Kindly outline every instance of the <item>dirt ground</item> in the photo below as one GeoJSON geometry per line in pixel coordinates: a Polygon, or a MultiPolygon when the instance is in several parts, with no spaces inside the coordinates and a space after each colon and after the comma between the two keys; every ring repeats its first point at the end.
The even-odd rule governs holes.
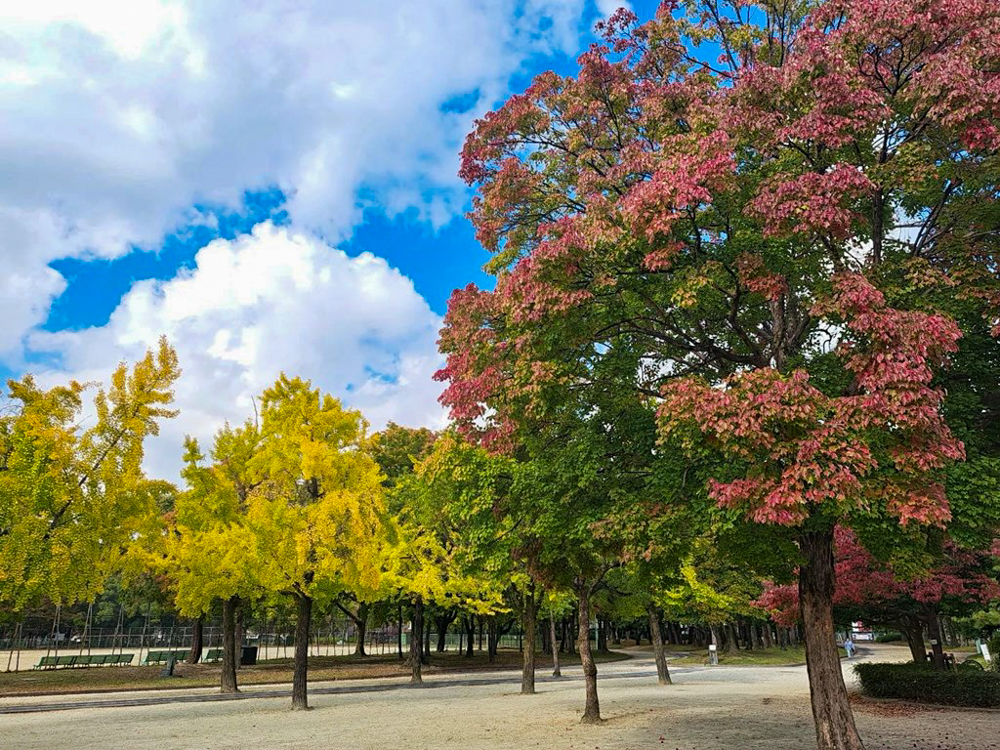
{"type": "MultiPolygon", "coordinates": [[[[338,749],[424,748],[466,750],[542,748],[548,750],[616,750],[648,748],[683,750],[807,750],[815,745],[804,667],[676,667],[673,686],[658,687],[650,657],[639,653],[634,660],[601,665],[600,692],[604,723],[598,726],[580,725],[584,689],[577,667],[560,680],[541,680],[536,696],[519,696],[516,676],[508,674],[477,674],[456,682],[454,675],[431,678],[424,687],[410,689],[400,679],[351,685],[351,691],[312,693],[310,712],[292,713],[282,687],[261,688],[267,696],[227,702],[197,702],[0,715],[0,749],[9,750],[80,748],[123,748],[149,750],[264,748],[338,749]]],[[[855,706],[858,725],[869,750],[1000,750],[1000,711],[940,709],[858,699],[855,706]]],[[[0,712],[17,705],[81,701],[80,695],[55,698],[11,698],[0,701],[0,712]]],[[[875,647],[866,657],[881,660],[904,657],[892,647],[875,647]]]]}

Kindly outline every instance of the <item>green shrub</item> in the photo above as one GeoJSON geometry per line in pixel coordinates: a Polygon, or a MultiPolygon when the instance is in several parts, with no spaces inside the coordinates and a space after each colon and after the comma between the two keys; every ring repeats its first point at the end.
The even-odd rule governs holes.
{"type": "Polygon", "coordinates": [[[878,698],[892,698],[949,705],[980,707],[1000,707],[1000,674],[976,670],[937,670],[928,665],[909,663],[861,663],[854,666],[864,694],[878,698]]]}
{"type": "Polygon", "coordinates": [[[892,631],[880,634],[875,638],[875,642],[880,643],[886,643],[902,641],[903,637],[902,633],[892,631]]]}

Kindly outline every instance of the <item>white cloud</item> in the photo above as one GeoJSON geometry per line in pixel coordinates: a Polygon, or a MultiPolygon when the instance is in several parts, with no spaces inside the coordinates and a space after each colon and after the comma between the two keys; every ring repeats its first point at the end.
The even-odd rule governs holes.
{"type": "Polygon", "coordinates": [[[161,436],[147,443],[147,469],[151,475],[176,479],[184,433],[208,441],[223,422],[239,423],[254,413],[252,399],[282,371],[307,378],[365,413],[376,430],[389,421],[443,427],[445,414],[435,401],[440,388],[430,377],[441,364],[435,343],[440,321],[407,279],[381,259],[366,253],[353,258],[308,235],[264,223],[234,241],[216,240],[199,251],[194,268],[169,281],[139,281],[123,299],[106,326],[81,331],[33,334],[31,344],[37,350],[57,353],[62,369],[39,374],[42,382],[64,381],[68,372],[82,380],[106,380],[113,362],[136,359],[164,333],[177,348],[183,372],[176,391],[180,417],[165,424],[161,436]]]}
{"type": "Polygon", "coordinates": [[[0,263],[14,275],[0,284],[0,311],[6,323],[0,337],[0,361],[18,364],[23,335],[42,320],[64,283],[46,264],[60,257],[116,257],[133,247],[156,248],[165,234],[188,221],[193,203],[238,206],[244,191],[276,185],[286,192],[293,224],[335,242],[348,234],[359,217],[359,190],[392,212],[415,206],[437,225],[454,215],[465,199],[456,177],[458,148],[475,112],[442,112],[441,105],[453,97],[478,91],[477,112],[503,97],[510,76],[528,55],[577,48],[583,17],[583,0],[449,0],[338,2],[287,0],[264,3],[182,0],[134,0],[128,4],[71,0],[0,1],[0,171],[0,263]]]}
{"type": "Polygon", "coordinates": [[[604,19],[608,18],[612,15],[620,8],[624,8],[628,10],[632,10],[632,6],[629,0],[596,0],[596,4],[598,12],[604,19]]]}

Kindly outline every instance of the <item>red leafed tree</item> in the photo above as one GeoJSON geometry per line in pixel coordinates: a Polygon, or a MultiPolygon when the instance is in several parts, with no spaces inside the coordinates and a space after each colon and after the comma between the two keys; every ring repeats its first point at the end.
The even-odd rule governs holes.
{"type": "Polygon", "coordinates": [[[799,588],[818,745],[824,749],[860,749],[833,639],[833,529],[867,515],[894,515],[902,524],[946,524],[950,515],[941,470],[963,457],[963,446],[947,428],[935,376],[960,349],[967,330],[1000,332],[998,263],[1000,104],[1000,7],[992,0],[834,0],[800,3],[696,1],[664,4],[650,23],[621,11],[603,26],[604,42],[580,56],[577,76],[545,75],[477,123],[464,148],[461,175],[477,188],[472,214],[480,242],[493,253],[494,291],[467,288],[453,296],[442,333],[444,400],[466,431],[501,451],[529,438],[549,420],[567,418],[553,407],[569,392],[585,404],[589,393],[625,392],[658,406],[664,441],[686,444],[694,456],[721,455],[709,489],[717,502],[755,523],[785,528],[801,549],[799,588]]]}
{"type": "MultiPolygon", "coordinates": [[[[923,634],[925,627],[932,639],[932,650],[936,666],[943,667],[943,640],[937,619],[943,612],[960,613],[1000,598],[1000,584],[991,572],[994,556],[992,552],[963,549],[946,540],[937,551],[931,564],[916,575],[897,572],[892,564],[881,563],[862,545],[853,531],[839,526],[835,532],[834,552],[836,577],[835,604],[856,619],[898,627],[907,639],[914,661],[925,661],[923,634]]],[[[755,604],[770,614],[781,624],[789,625],[799,620],[799,593],[796,585],[769,585],[755,604]]]]}

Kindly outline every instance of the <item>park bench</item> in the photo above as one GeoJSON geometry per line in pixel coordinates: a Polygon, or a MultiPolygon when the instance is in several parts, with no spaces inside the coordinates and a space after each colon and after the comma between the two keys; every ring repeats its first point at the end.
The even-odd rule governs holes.
{"type": "Polygon", "coordinates": [[[129,665],[135,655],[130,653],[121,654],[97,654],[81,655],[47,656],[41,657],[39,663],[32,668],[36,670],[40,669],[64,667],[83,667],[108,665],[117,666],[129,665]]]}
{"type": "Polygon", "coordinates": [[[148,652],[146,656],[141,663],[142,665],[163,664],[169,662],[172,656],[175,661],[183,661],[187,658],[188,650],[153,650],[148,652]]]}

